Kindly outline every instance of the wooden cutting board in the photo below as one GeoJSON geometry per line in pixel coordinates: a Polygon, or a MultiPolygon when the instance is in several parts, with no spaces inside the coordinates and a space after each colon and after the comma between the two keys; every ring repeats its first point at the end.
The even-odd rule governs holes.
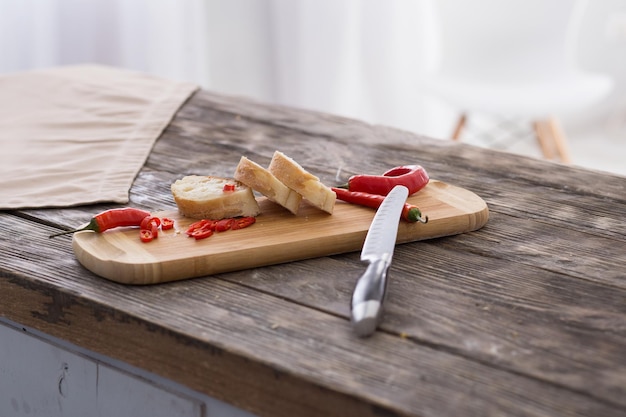
{"type": "MultiPolygon", "coordinates": [[[[262,214],[257,217],[257,222],[246,229],[216,233],[211,237],[197,241],[185,234],[188,225],[196,220],[181,217],[175,210],[153,214],[162,217],[169,217],[175,220],[175,230],[161,231],[158,238],[148,243],[141,243],[137,228],[114,229],[100,234],[89,231],[74,233],[73,248],[79,262],[97,275],[124,284],[154,284],[262,266],[361,250],[375,210],[338,201],[331,216],[303,202],[297,216],[264,198],[259,198],[262,214]]],[[[473,231],[486,224],[489,214],[487,205],[480,197],[468,190],[431,179],[427,187],[410,197],[408,201],[418,206],[429,219],[427,224],[400,221],[397,239],[398,244],[473,231]]]]}

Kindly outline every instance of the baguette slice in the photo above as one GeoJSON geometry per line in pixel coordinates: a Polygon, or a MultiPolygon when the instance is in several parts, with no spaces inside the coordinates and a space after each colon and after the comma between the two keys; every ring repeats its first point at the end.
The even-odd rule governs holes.
{"type": "Polygon", "coordinates": [[[196,219],[211,219],[216,220],[241,216],[257,216],[260,212],[260,208],[254,196],[251,188],[233,179],[210,176],[204,176],[190,175],[176,181],[171,186],[171,191],[179,211],[183,216],[196,219]],[[224,184],[235,184],[235,191],[224,191],[224,184]]]}
{"type": "Polygon", "coordinates": [[[335,192],[321,182],[319,178],[309,173],[295,161],[279,151],[275,151],[269,166],[269,171],[280,181],[288,187],[300,194],[305,199],[318,208],[330,214],[332,214],[336,200],[336,196],[335,192]]]}
{"type": "Polygon", "coordinates": [[[270,200],[282,206],[294,214],[297,214],[302,198],[302,196],[279,181],[273,174],[263,167],[244,156],[242,156],[238,165],[235,171],[234,178],[242,183],[266,196],[270,200]]]}

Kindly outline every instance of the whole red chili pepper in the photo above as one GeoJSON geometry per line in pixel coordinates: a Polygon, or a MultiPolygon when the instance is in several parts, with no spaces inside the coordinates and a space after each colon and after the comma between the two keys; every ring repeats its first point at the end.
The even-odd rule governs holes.
{"type": "Polygon", "coordinates": [[[89,223],[84,227],[76,230],[66,231],[51,235],[50,238],[57,236],[85,230],[92,230],[98,233],[117,227],[130,226],[140,226],[143,219],[150,215],[150,212],[144,210],[133,208],[118,208],[105,211],[93,217],[89,223]]]}
{"type": "MultiPolygon", "coordinates": [[[[331,188],[336,194],[338,199],[346,202],[364,206],[377,209],[382,203],[385,197],[381,195],[359,192],[350,191],[342,188],[331,188]]],[[[401,216],[402,219],[409,222],[415,222],[428,223],[428,216],[422,216],[421,210],[416,206],[409,203],[405,203],[401,216]]]]}
{"type": "Polygon", "coordinates": [[[361,192],[386,196],[396,185],[402,185],[408,188],[410,196],[425,187],[429,181],[429,177],[425,169],[418,165],[408,165],[406,166],[399,166],[391,169],[380,175],[354,175],[349,179],[347,184],[340,188],[346,188],[350,191],[361,192]]]}

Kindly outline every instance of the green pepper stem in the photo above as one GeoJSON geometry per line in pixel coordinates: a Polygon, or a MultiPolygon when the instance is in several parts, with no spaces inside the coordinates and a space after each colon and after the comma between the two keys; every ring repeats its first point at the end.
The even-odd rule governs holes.
{"type": "Polygon", "coordinates": [[[76,232],[87,230],[98,231],[99,227],[97,222],[94,217],[85,227],[73,230],[60,232],[55,234],[50,235],[49,238],[53,238],[54,237],[68,234],[72,234],[76,232]]]}
{"type": "Polygon", "coordinates": [[[416,207],[414,207],[409,210],[408,209],[407,217],[410,222],[419,222],[424,223],[424,224],[428,222],[428,216],[422,216],[422,215],[421,211],[416,207]]]}
{"type": "Polygon", "coordinates": [[[68,234],[72,234],[76,232],[87,230],[93,230],[87,227],[89,226],[86,226],[86,227],[79,229],[72,230],[68,231],[65,231],[53,234],[49,236],[49,238],[53,238],[59,236],[68,234]]]}

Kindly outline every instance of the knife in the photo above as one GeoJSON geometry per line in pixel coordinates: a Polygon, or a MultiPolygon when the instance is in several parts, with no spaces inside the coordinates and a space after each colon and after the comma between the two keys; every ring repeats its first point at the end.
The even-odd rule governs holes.
{"type": "Polygon", "coordinates": [[[357,335],[363,337],[371,335],[375,330],[381,318],[387,283],[387,272],[390,267],[396,242],[397,232],[401,214],[408,195],[408,189],[404,186],[398,185],[388,194],[376,213],[368,231],[361,254],[361,260],[369,262],[367,269],[357,282],[351,300],[351,319],[354,330],[357,335]]]}

